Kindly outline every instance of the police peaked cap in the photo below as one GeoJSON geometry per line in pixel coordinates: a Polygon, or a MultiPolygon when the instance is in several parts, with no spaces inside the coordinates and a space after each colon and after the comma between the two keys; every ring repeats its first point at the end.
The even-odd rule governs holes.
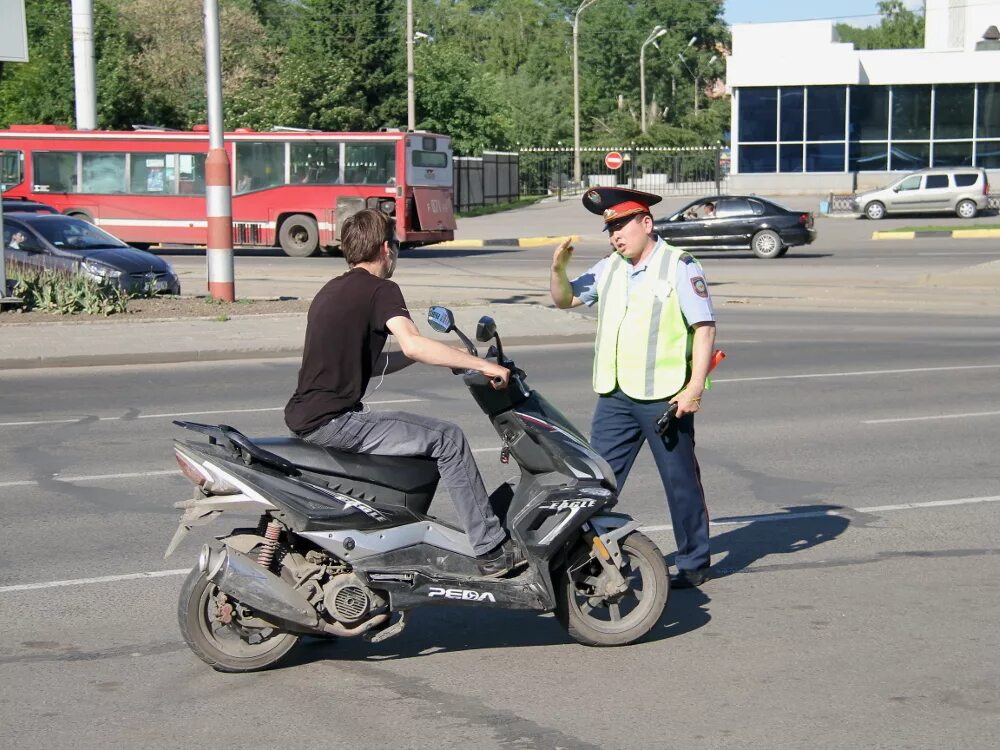
{"type": "Polygon", "coordinates": [[[660,196],[626,188],[610,187],[596,187],[586,191],[583,196],[583,204],[590,211],[603,217],[606,230],[607,225],[619,219],[641,213],[648,213],[651,206],[663,200],[660,196]]]}

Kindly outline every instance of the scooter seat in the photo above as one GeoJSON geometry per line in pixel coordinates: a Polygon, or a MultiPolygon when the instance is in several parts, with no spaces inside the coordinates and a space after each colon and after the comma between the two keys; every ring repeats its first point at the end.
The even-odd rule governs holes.
{"type": "Polygon", "coordinates": [[[289,461],[301,469],[322,474],[348,478],[356,478],[407,493],[417,493],[438,482],[439,477],[436,460],[420,457],[404,457],[349,453],[323,447],[295,438],[254,438],[253,443],[289,461]]]}

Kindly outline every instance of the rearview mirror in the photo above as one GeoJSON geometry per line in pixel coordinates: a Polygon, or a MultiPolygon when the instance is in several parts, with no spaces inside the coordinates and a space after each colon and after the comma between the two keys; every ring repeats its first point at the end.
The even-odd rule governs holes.
{"type": "Polygon", "coordinates": [[[477,341],[482,342],[487,342],[494,338],[496,334],[496,322],[489,316],[484,315],[480,319],[477,326],[476,337],[477,341]]]}
{"type": "Polygon", "coordinates": [[[450,309],[440,306],[432,306],[428,311],[427,320],[432,329],[440,333],[448,333],[455,329],[454,317],[450,309]]]}

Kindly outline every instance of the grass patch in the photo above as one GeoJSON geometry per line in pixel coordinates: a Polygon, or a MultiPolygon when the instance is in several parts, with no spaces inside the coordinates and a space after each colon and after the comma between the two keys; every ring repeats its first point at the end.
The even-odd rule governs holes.
{"type": "Polygon", "coordinates": [[[543,195],[531,196],[521,198],[513,202],[483,206],[469,209],[455,214],[459,218],[466,218],[491,214],[498,213],[535,204],[547,196],[543,195]]]}
{"type": "Polygon", "coordinates": [[[970,224],[939,226],[940,225],[917,226],[912,226],[875,230],[881,233],[924,232],[944,232],[972,230],[1000,230],[1000,224],[994,223],[989,224],[970,224]]]}

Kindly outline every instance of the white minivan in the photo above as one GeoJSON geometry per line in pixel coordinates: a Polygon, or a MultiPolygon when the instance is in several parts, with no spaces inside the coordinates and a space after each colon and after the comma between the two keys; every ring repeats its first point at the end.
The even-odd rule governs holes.
{"type": "Polygon", "coordinates": [[[881,219],[891,213],[909,213],[952,212],[961,218],[971,219],[988,206],[989,186],[985,169],[973,167],[950,167],[925,169],[903,176],[886,187],[856,195],[853,200],[853,209],[874,220],[881,219]]]}

